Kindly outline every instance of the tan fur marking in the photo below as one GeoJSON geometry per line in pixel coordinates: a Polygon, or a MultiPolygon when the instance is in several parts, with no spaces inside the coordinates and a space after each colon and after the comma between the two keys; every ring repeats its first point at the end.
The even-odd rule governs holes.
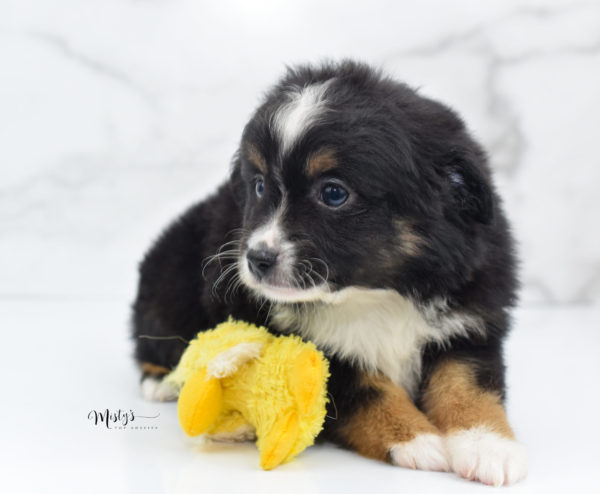
{"type": "Polygon", "coordinates": [[[502,436],[513,439],[514,434],[507,419],[499,394],[481,389],[477,384],[473,370],[466,364],[450,360],[442,363],[434,372],[423,398],[423,409],[431,421],[444,433],[450,433],[479,426],[486,426],[492,431],[502,436]]]}
{"type": "Polygon", "coordinates": [[[246,149],[247,159],[250,161],[265,175],[267,174],[268,170],[266,161],[264,157],[256,147],[252,144],[247,144],[246,149]]]}
{"type": "Polygon", "coordinates": [[[171,371],[165,367],[157,365],[147,362],[143,362],[141,365],[141,369],[144,373],[152,375],[163,375],[167,374],[171,371]]]}
{"type": "Polygon", "coordinates": [[[405,220],[396,220],[395,225],[398,232],[399,240],[399,249],[402,254],[411,257],[417,256],[421,252],[421,248],[425,243],[425,239],[417,234],[410,222],[405,220]]]}
{"type": "Polygon", "coordinates": [[[341,433],[350,446],[362,455],[380,460],[389,461],[388,454],[391,447],[397,443],[414,439],[418,434],[425,433],[439,434],[439,432],[428,420],[425,415],[416,408],[406,391],[381,375],[365,375],[361,384],[364,388],[374,387],[380,392],[381,396],[365,406],[350,418],[347,424],[342,428],[341,433]]]}
{"type": "Polygon", "coordinates": [[[307,165],[306,169],[308,177],[313,177],[319,173],[323,173],[336,167],[338,163],[333,150],[326,148],[324,148],[310,155],[307,161],[307,165]]]}

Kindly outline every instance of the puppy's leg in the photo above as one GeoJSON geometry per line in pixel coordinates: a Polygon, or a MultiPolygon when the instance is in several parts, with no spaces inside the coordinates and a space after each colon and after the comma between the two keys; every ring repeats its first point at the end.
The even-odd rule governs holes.
{"type": "Polygon", "coordinates": [[[390,462],[400,466],[416,469],[443,471],[448,471],[449,467],[443,442],[438,430],[429,421],[424,414],[417,409],[404,389],[395,385],[388,379],[381,376],[369,376],[365,375],[361,383],[362,391],[372,397],[366,402],[361,404],[358,409],[344,421],[337,433],[342,443],[365,456],[390,462]]]}
{"type": "Polygon", "coordinates": [[[171,371],[165,367],[160,366],[147,362],[141,364],[142,375],[141,382],[141,392],[143,397],[149,401],[174,401],[179,394],[171,382],[164,381],[164,377],[171,371]]]}
{"type": "Polygon", "coordinates": [[[236,229],[241,226],[241,213],[236,203],[230,185],[226,184],[207,200],[191,207],[165,230],[146,254],[141,264],[138,291],[133,307],[132,330],[135,346],[135,360],[141,365],[149,363],[164,369],[149,368],[149,372],[144,372],[142,388],[144,396],[150,399],[163,401],[176,398],[175,391],[160,378],[176,366],[189,341],[200,331],[211,328],[232,314],[235,318],[263,324],[264,320],[257,321],[257,308],[254,301],[247,300],[242,290],[225,297],[235,272],[229,268],[234,256],[234,250],[222,251],[223,247],[237,246],[236,229]],[[219,253],[228,253],[223,263],[206,261],[220,259],[219,253]],[[230,274],[221,278],[225,272],[230,274]]]}
{"type": "Polygon", "coordinates": [[[514,440],[514,434],[508,422],[499,392],[482,388],[477,383],[475,372],[471,365],[457,360],[446,360],[439,364],[432,373],[423,397],[423,408],[426,414],[445,436],[452,469],[464,478],[481,481],[486,484],[494,485],[511,484],[521,479],[526,475],[527,463],[526,453],[523,447],[514,440]]]}

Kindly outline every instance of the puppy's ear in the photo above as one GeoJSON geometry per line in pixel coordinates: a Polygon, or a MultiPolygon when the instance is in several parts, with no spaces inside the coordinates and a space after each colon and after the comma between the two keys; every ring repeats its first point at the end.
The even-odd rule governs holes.
{"type": "Polygon", "coordinates": [[[483,224],[491,224],[494,214],[493,196],[489,185],[486,179],[478,168],[468,160],[462,159],[458,159],[445,168],[445,172],[456,208],[458,208],[460,215],[465,219],[474,220],[483,224]]]}
{"type": "Polygon", "coordinates": [[[232,160],[230,178],[230,185],[234,201],[239,208],[243,209],[245,205],[246,191],[241,174],[241,160],[239,151],[237,151],[232,160]]]}

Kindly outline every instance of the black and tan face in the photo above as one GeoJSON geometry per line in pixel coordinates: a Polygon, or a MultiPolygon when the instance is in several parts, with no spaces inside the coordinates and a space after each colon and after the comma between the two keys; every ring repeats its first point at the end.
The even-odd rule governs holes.
{"type": "Polygon", "coordinates": [[[435,240],[429,237],[431,227],[444,213],[443,201],[452,194],[450,188],[440,182],[444,180],[434,168],[421,169],[413,154],[409,131],[394,106],[397,102],[373,91],[368,93],[332,78],[326,81],[287,87],[271,94],[246,127],[232,177],[233,184],[244,214],[242,246],[238,267],[242,281],[256,293],[271,300],[282,302],[331,301],[346,287],[387,288],[397,287],[403,276],[419,275],[410,266],[425,256],[435,240]]]}

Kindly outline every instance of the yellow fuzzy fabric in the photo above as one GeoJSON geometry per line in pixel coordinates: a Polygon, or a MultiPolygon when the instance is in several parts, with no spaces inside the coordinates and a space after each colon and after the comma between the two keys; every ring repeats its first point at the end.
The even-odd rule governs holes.
{"type": "Polygon", "coordinates": [[[311,342],[303,342],[298,336],[274,336],[264,328],[231,319],[212,330],[200,332],[185,351],[177,367],[166,379],[181,388],[178,406],[179,419],[184,431],[190,435],[227,433],[249,424],[256,429],[257,446],[261,454],[261,466],[265,469],[271,469],[281,463],[289,461],[314,442],[315,438],[322,428],[326,412],[326,385],[329,374],[327,361],[311,342]],[[241,343],[261,344],[260,356],[244,362],[232,373],[220,379],[209,374],[210,364],[213,360],[241,343]]]}

